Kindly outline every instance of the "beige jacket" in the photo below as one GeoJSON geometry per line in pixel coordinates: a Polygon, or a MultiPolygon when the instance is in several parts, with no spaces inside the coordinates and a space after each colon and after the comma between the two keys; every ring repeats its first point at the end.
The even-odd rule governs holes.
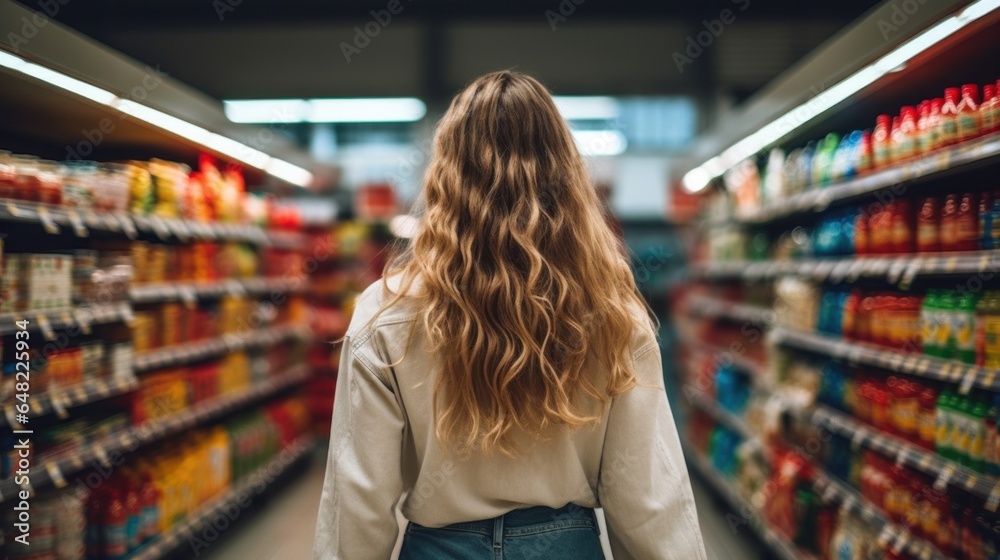
{"type": "Polygon", "coordinates": [[[321,499],[313,560],[389,560],[399,531],[394,511],[402,498],[401,512],[409,521],[432,527],[499,516],[513,509],[538,505],[560,508],[570,502],[585,507],[604,507],[612,551],[616,560],[706,560],[690,484],[673,418],[663,388],[660,352],[652,328],[637,328],[633,357],[640,386],[614,398],[597,427],[557,431],[544,441],[517,440],[521,454],[517,459],[500,456],[463,459],[443,453],[435,437],[432,407],[434,357],[428,353],[414,304],[400,303],[382,313],[374,324],[368,325],[384,298],[381,282],[369,287],[359,299],[342,349],[325,483],[321,499]]]}

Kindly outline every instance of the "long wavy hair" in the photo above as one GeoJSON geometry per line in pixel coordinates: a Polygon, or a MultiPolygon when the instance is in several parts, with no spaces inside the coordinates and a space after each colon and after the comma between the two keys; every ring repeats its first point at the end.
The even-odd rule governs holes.
{"type": "Polygon", "coordinates": [[[547,89],[533,77],[506,70],[481,76],[459,93],[438,125],[422,192],[423,216],[413,240],[389,261],[383,277],[398,276],[401,284],[382,309],[405,297],[419,298],[426,338],[442,366],[435,379],[435,428],[438,441],[462,452],[517,454],[512,437],[516,428],[542,440],[553,425],[580,427],[600,420],[600,412],[582,402],[587,396],[606,406],[610,398],[636,386],[630,343],[639,321],[649,321],[648,308],[638,292],[623,245],[612,231],[570,132],[547,89]],[[584,368],[589,355],[602,364],[603,377],[588,376],[584,368]]]}

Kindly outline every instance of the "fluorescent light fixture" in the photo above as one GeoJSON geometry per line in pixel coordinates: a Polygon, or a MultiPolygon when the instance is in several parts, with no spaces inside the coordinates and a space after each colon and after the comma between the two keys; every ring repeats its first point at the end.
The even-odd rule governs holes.
{"type": "Polygon", "coordinates": [[[414,98],[343,98],[341,99],[299,99],[227,100],[223,102],[226,115],[231,121],[239,123],[291,123],[298,122],[321,123],[368,123],[391,122],[417,122],[426,115],[426,106],[421,100],[414,98]]]}
{"type": "Polygon", "coordinates": [[[612,130],[573,130],[572,134],[581,153],[585,156],[611,156],[618,155],[624,152],[627,147],[627,139],[621,132],[612,130]]]}
{"type": "Polygon", "coordinates": [[[948,17],[899,46],[872,64],[864,68],[772,121],[725,150],[718,156],[691,170],[683,177],[682,184],[688,192],[699,192],[708,186],[709,182],[737,164],[772,145],[803,125],[872,84],[883,76],[897,70],[918,55],[976,20],[1000,7],[1000,0],[979,0],[955,16],[948,17]]]}
{"type": "Polygon", "coordinates": [[[553,100],[565,120],[607,120],[616,119],[619,115],[619,107],[617,102],[613,97],[601,96],[554,96],[553,100]]]}
{"type": "Polygon", "coordinates": [[[92,85],[67,75],[0,50],[0,66],[31,77],[99,104],[121,112],[128,116],[193,142],[208,150],[216,152],[254,168],[260,169],[273,176],[304,188],[312,183],[313,177],[308,170],[276,158],[249,146],[148,106],[120,97],[109,91],[92,85]]]}
{"type": "Polygon", "coordinates": [[[390,231],[395,237],[409,239],[415,236],[419,227],[419,219],[412,215],[406,214],[401,214],[390,219],[388,226],[390,231]]]}

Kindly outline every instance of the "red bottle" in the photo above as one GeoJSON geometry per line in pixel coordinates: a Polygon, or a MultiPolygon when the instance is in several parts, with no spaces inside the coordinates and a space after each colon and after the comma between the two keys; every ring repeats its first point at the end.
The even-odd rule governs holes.
{"type": "Polygon", "coordinates": [[[983,99],[980,105],[980,122],[982,134],[988,134],[994,132],[997,128],[997,123],[995,117],[996,90],[994,84],[988,84],[983,87],[983,99]]]}
{"type": "Polygon", "coordinates": [[[905,199],[899,199],[893,205],[893,210],[891,218],[891,252],[899,254],[909,254],[915,252],[915,239],[911,209],[909,201],[905,199]]]}
{"type": "Polygon", "coordinates": [[[122,492],[117,488],[109,488],[103,514],[102,557],[108,560],[122,560],[128,553],[126,524],[128,516],[123,501],[122,492]]]}
{"type": "Polygon", "coordinates": [[[892,216],[894,212],[894,203],[890,203],[880,210],[873,213],[868,220],[869,241],[869,254],[886,254],[892,251],[892,237],[891,232],[892,220],[892,216]]]}
{"type": "Polygon", "coordinates": [[[959,137],[958,128],[958,104],[961,100],[961,96],[959,88],[947,88],[945,91],[944,101],[941,107],[940,129],[940,141],[941,145],[945,146],[953,144],[957,142],[959,137]]]}
{"type": "Polygon", "coordinates": [[[936,415],[938,393],[934,388],[928,385],[923,387],[920,391],[919,395],[920,415],[918,426],[918,440],[920,445],[929,450],[933,450],[935,445],[936,415]]]}
{"type": "Polygon", "coordinates": [[[899,117],[898,128],[894,134],[893,139],[896,155],[896,161],[905,161],[915,156],[917,152],[917,134],[918,132],[917,113],[915,108],[911,106],[905,106],[901,108],[901,112],[899,117]]]}
{"type": "Polygon", "coordinates": [[[855,255],[866,255],[871,253],[869,225],[869,216],[866,210],[862,209],[855,219],[854,239],[855,255]]]}
{"type": "Polygon", "coordinates": [[[942,108],[945,101],[941,98],[936,98],[931,100],[930,105],[930,110],[928,126],[931,139],[930,144],[932,150],[944,146],[942,123],[942,108]]]}
{"type": "Polygon", "coordinates": [[[921,155],[933,150],[933,132],[931,129],[931,103],[927,100],[923,100],[919,105],[917,109],[918,115],[916,137],[916,147],[917,153],[921,155]]]}
{"type": "Polygon", "coordinates": [[[979,106],[979,97],[978,86],[974,84],[964,84],[961,89],[961,97],[957,107],[958,116],[957,123],[958,141],[965,141],[973,139],[981,134],[981,128],[979,106]]]}
{"type": "Polygon", "coordinates": [[[124,493],[123,496],[123,503],[127,517],[126,526],[126,544],[130,552],[138,548],[141,543],[141,536],[140,532],[142,525],[142,506],[137,487],[134,481],[127,476],[123,482],[124,493]]]}
{"type": "Polygon", "coordinates": [[[862,132],[861,139],[857,149],[857,158],[856,173],[860,174],[869,171],[874,168],[872,141],[872,134],[868,129],[862,132]]]}
{"type": "Polygon", "coordinates": [[[955,193],[947,195],[941,211],[940,224],[940,247],[942,251],[957,251],[960,246],[958,232],[957,216],[959,208],[959,196],[955,193]]]}
{"type": "Polygon", "coordinates": [[[924,197],[921,203],[917,217],[916,251],[921,252],[936,252],[941,250],[940,239],[939,208],[938,200],[933,197],[924,197]]]}
{"type": "Polygon", "coordinates": [[[890,115],[878,115],[876,125],[872,133],[873,166],[877,168],[887,165],[891,162],[890,149],[891,119],[890,115]]]}
{"type": "Polygon", "coordinates": [[[978,206],[976,202],[976,197],[972,192],[967,192],[962,194],[959,200],[958,209],[956,216],[956,226],[957,244],[955,250],[962,251],[973,251],[979,248],[979,229],[978,206]]]}

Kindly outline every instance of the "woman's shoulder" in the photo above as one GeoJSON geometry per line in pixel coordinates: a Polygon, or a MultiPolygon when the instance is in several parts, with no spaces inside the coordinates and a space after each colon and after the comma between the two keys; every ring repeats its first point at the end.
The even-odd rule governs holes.
{"type": "Polygon", "coordinates": [[[355,299],[354,308],[348,335],[354,337],[363,332],[373,330],[381,326],[406,322],[416,319],[418,311],[413,296],[414,291],[412,285],[407,292],[402,292],[401,280],[397,277],[392,276],[377,280],[370,285],[355,299]]]}

